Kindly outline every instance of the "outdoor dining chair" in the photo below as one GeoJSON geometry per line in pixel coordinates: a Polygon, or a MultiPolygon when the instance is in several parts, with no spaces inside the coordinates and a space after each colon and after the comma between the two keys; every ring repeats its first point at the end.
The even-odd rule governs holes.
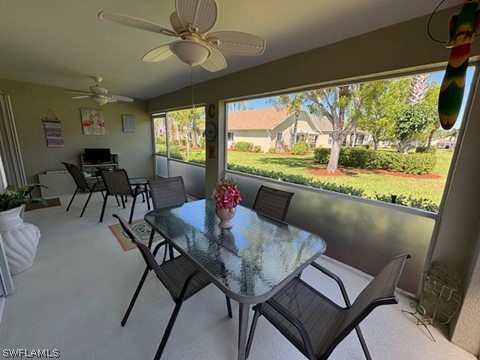
{"type": "MultiPolygon", "coordinates": [[[[175,303],[175,307],[170,318],[159,346],[154,358],[156,360],[160,359],[164,350],[183,302],[191,297],[210,284],[210,282],[205,275],[196,268],[191,262],[181,255],[169,259],[159,264],[155,257],[161,247],[166,246],[166,240],[157,244],[153,252],[135,236],[133,230],[121,216],[114,214],[113,216],[118,219],[123,229],[130,239],[137,247],[146,263],[146,267],[125,314],[120,325],[125,326],[130,313],[140,292],[148,273],[153,270],[157,277],[167,290],[175,303]]],[[[227,307],[231,310],[230,300],[231,299],[227,298],[227,307]]],[[[231,318],[231,313],[229,310],[229,315],[231,318]]]]}
{"type": "Polygon", "coordinates": [[[256,211],[263,214],[278,220],[284,221],[286,216],[291,199],[295,193],[280,190],[261,185],[257,193],[253,208],[256,211]]]}
{"type": "Polygon", "coordinates": [[[137,196],[143,192],[142,188],[138,186],[133,187],[131,186],[127,172],[123,169],[106,169],[98,168],[101,177],[106,189],[106,191],[102,208],[99,222],[103,221],[104,214],[107,202],[109,196],[115,196],[118,203],[118,196],[120,196],[123,208],[125,208],[125,200],[126,196],[130,196],[133,198],[131,208],[129,219],[130,224],[132,221],[137,196]]]}
{"type": "Polygon", "coordinates": [[[68,212],[73,201],[79,190],[89,193],[88,197],[83,207],[80,217],[82,217],[94,191],[101,191],[103,197],[105,197],[103,190],[105,190],[105,187],[102,181],[95,181],[92,186],[87,181],[80,170],[76,165],[69,163],[65,162],[61,162],[66,168],[74,180],[77,187],[66,209],[68,212]]]}
{"type": "MultiPolygon", "coordinates": [[[[154,209],[164,208],[182,205],[188,201],[183,179],[180,175],[176,177],[152,179],[148,181],[152,203],[154,209]]],[[[155,231],[152,229],[148,245],[150,249],[153,240],[155,231]]]]}
{"type": "Polygon", "coordinates": [[[394,293],[405,262],[409,255],[405,254],[396,257],[387,264],[383,269],[358,296],[352,305],[342,282],[338,276],[316,263],[311,263],[314,267],[337,282],[347,307],[339,306],[297,276],[279,292],[270,299],[254,307],[255,312],[246,350],[248,357],[259,316],[262,315],[280,331],[298,350],[310,360],[327,359],[335,348],[351,331],[355,329],[363,350],[367,359],[372,359],[359,326],[360,322],[378,306],[398,303],[394,293]]]}

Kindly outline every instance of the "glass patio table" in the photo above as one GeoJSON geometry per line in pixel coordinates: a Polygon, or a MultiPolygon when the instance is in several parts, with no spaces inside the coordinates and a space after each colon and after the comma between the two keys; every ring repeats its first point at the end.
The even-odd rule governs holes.
{"type": "Polygon", "coordinates": [[[244,360],[250,305],[264,302],[274,295],[294,277],[326,251],[326,244],[322,237],[268,217],[242,206],[237,206],[232,229],[222,229],[218,226],[219,220],[215,213],[215,203],[210,199],[185,203],[178,207],[152,210],[145,215],[145,221],[160,234],[181,254],[189,259],[208,276],[212,283],[228,296],[239,303],[239,319],[238,360],[244,360]]]}

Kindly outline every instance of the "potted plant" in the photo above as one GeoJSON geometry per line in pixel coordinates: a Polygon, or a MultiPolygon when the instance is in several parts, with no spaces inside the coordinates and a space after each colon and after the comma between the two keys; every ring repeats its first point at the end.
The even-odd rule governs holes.
{"type": "Polygon", "coordinates": [[[220,181],[215,187],[212,196],[216,206],[216,214],[221,220],[219,224],[220,227],[225,229],[233,227],[231,220],[235,214],[236,210],[236,206],[242,201],[241,195],[236,183],[233,179],[229,179],[225,178],[220,181]]]}
{"type": "Polygon", "coordinates": [[[6,211],[20,206],[24,204],[39,203],[45,206],[47,205],[46,200],[40,197],[32,197],[31,194],[34,189],[38,187],[45,187],[44,185],[38,184],[29,184],[29,185],[16,189],[12,185],[8,185],[5,190],[3,194],[0,194],[0,212],[6,211]]]}
{"type": "Polygon", "coordinates": [[[22,217],[24,208],[26,204],[35,203],[39,203],[45,206],[47,205],[46,200],[40,197],[32,197],[31,192],[36,188],[43,185],[38,184],[31,184],[15,189],[12,185],[7,186],[4,192],[0,196],[0,236],[4,246],[7,259],[11,274],[17,274],[29,268],[33,263],[40,235],[40,231],[35,225],[24,222],[22,217]]]}

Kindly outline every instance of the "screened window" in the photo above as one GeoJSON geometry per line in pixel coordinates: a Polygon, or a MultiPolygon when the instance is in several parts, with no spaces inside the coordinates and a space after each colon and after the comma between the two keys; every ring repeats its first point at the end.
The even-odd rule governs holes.
{"type": "Polygon", "coordinates": [[[205,138],[204,134],[205,122],[205,116],[204,107],[199,108],[171,111],[153,117],[155,144],[155,149],[157,154],[167,156],[172,159],[198,163],[205,163],[205,138]]]}
{"type": "Polygon", "coordinates": [[[229,111],[233,106],[227,106],[227,127],[242,128],[241,142],[246,145],[227,152],[227,168],[234,171],[250,173],[279,180],[345,193],[351,195],[418,208],[436,212],[440,203],[451,161],[468,96],[474,68],[470,67],[467,71],[464,99],[458,119],[453,129],[446,131],[440,127],[438,113],[438,97],[444,72],[435,72],[311,90],[245,101],[245,111],[229,111]]]}

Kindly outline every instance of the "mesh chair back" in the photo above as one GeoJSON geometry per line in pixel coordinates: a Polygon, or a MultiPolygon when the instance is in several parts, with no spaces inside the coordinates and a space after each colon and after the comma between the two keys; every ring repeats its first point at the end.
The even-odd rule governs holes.
{"type": "Polygon", "coordinates": [[[179,177],[164,178],[149,180],[149,185],[153,207],[156,209],[160,208],[164,208],[182,205],[187,202],[187,196],[185,190],[183,179],[180,175],[179,177]]]}
{"type": "Polygon", "coordinates": [[[262,185],[259,189],[253,206],[253,209],[258,212],[276,219],[282,221],[285,219],[292,196],[295,195],[291,192],[288,192],[268,187],[262,185]]]}
{"type": "Polygon", "coordinates": [[[62,162],[61,162],[67,169],[70,174],[73,178],[78,188],[85,191],[90,191],[91,189],[79,168],[75,165],[70,163],[62,162]]]}
{"type": "Polygon", "coordinates": [[[345,332],[349,332],[359,323],[376,307],[380,305],[391,304],[395,304],[398,302],[395,296],[395,290],[405,263],[406,259],[411,256],[407,254],[396,256],[382,270],[363,290],[358,296],[348,311],[344,313],[345,317],[343,326],[337,329],[337,335],[345,332]]]}
{"type": "Polygon", "coordinates": [[[106,188],[108,195],[134,195],[132,190],[127,173],[124,169],[118,169],[108,170],[99,168],[99,170],[106,188]]]}

